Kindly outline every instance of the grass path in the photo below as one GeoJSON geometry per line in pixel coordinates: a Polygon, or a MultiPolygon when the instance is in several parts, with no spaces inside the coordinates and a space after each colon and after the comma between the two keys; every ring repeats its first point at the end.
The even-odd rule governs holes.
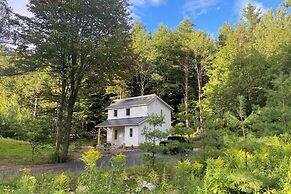
{"type": "MultiPolygon", "coordinates": [[[[32,162],[32,149],[29,143],[24,141],[22,141],[6,138],[0,138],[0,165],[5,165],[26,164],[31,164],[32,162]]],[[[49,146],[45,146],[45,147],[41,149],[37,149],[34,157],[35,163],[36,164],[40,164],[47,163],[49,159],[49,156],[52,150],[53,149],[49,146]]]]}

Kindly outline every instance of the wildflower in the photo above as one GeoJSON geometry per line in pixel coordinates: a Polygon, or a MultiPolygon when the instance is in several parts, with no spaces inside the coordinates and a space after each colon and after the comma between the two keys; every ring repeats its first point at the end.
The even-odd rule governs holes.
{"type": "Polygon", "coordinates": [[[81,157],[81,160],[85,163],[87,167],[92,168],[96,166],[96,161],[102,157],[102,155],[99,151],[95,150],[92,146],[89,151],[83,153],[81,157]]]}
{"type": "Polygon", "coordinates": [[[31,168],[23,168],[18,170],[24,174],[30,174],[31,172],[31,168]]]}

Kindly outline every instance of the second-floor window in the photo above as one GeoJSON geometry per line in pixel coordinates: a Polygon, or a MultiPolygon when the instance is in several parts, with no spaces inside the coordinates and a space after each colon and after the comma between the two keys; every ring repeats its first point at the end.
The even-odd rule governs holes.
{"type": "Polygon", "coordinates": [[[126,109],[126,115],[129,116],[130,116],[130,109],[128,109],[130,108],[126,109]]]}
{"type": "Polygon", "coordinates": [[[118,111],[116,110],[114,110],[114,117],[117,117],[118,115],[118,111]]]}

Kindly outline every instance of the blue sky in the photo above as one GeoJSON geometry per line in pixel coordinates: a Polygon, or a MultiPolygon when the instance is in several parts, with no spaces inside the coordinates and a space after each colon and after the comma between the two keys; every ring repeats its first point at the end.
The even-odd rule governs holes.
{"type": "MultiPolygon", "coordinates": [[[[269,9],[275,9],[284,0],[130,0],[131,4],[132,16],[133,18],[141,20],[146,27],[148,31],[155,31],[160,23],[167,25],[170,29],[174,29],[185,17],[189,17],[196,26],[196,29],[201,29],[212,35],[216,36],[219,29],[225,21],[233,24],[239,20],[240,14],[243,7],[249,3],[251,3],[265,11],[269,9]]],[[[29,0],[8,0],[10,6],[17,12],[25,15],[29,15],[29,13],[26,9],[26,5],[29,0]]]]}

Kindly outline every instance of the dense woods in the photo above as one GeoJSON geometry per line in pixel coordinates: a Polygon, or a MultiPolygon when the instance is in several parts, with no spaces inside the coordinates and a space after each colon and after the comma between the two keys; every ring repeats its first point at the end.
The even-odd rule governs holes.
{"type": "MultiPolygon", "coordinates": [[[[290,149],[291,113],[291,26],[290,1],[282,2],[275,11],[271,10],[263,12],[250,4],[242,10],[241,19],[234,24],[226,23],[221,27],[216,38],[196,28],[191,19],[185,19],[173,30],[160,23],[156,32],[148,32],[140,21],[131,21],[127,0],[90,0],[86,1],[68,0],[60,1],[56,0],[46,1],[30,0],[29,9],[34,15],[30,18],[13,13],[4,0],[0,2],[0,137],[29,141],[33,148],[41,144],[52,145],[55,151],[51,154],[55,163],[68,159],[69,146],[74,137],[92,139],[96,138],[95,125],[106,119],[105,109],[114,99],[155,93],[174,108],[171,134],[195,136],[194,147],[202,148],[190,159],[185,156],[176,165],[174,188],[184,193],[289,193],[291,188],[291,156],[290,149]],[[184,176],[189,178],[185,183],[184,176]]],[[[160,177],[161,182],[156,189],[161,189],[160,193],[167,193],[167,189],[175,190],[165,178],[160,177]]],[[[102,174],[90,170],[81,181],[83,185],[87,184],[85,179],[95,182],[97,178],[90,177],[90,172],[100,178],[102,174]]],[[[99,193],[90,185],[87,192],[99,193]]],[[[121,167],[117,166],[111,173],[118,173],[121,167]]],[[[160,175],[164,173],[161,169],[154,172],[160,175]]],[[[113,185],[121,183],[106,182],[113,185]]],[[[122,193],[121,189],[114,193],[122,193]]]]}

